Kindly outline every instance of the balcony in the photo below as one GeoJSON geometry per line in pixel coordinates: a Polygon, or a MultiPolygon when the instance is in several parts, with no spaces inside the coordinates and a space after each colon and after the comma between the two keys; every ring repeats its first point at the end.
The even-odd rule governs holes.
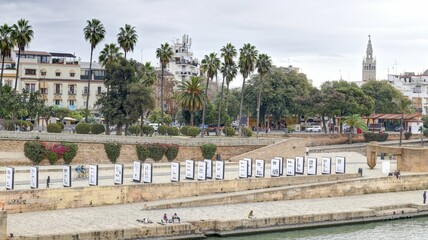
{"type": "Polygon", "coordinates": [[[68,95],[76,95],[76,91],[68,91],[68,95]]]}
{"type": "Polygon", "coordinates": [[[56,90],[55,92],[54,90],[54,95],[62,95],[62,90],[56,90]]]}

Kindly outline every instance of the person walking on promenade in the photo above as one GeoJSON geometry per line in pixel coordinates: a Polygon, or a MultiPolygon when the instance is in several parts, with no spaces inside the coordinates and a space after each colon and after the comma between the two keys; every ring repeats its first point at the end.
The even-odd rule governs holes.
{"type": "Polygon", "coordinates": [[[423,194],[423,203],[426,204],[426,191],[424,191],[423,194]]]}
{"type": "Polygon", "coordinates": [[[50,180],[50,176],[48,176],[46,182],[46,188],[49,188],[50,180]]]}

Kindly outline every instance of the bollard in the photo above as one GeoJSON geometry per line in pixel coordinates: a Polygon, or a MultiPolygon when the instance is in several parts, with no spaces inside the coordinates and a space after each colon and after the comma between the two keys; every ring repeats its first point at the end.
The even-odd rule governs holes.
{"type": "Polygon", "coordinates": [[[380,157],[381,155],[381,160],[385,160],[384,159],[385,154],[384,153],[381,153],[380,157]]]}
{"type": "Polygon", "coordinates": [[[217,161],[221,161],[221,155],[220,154],[216,154],[216,159],[217,161]]]}
{"type": "Polygon", "coordinates": [[[358,172],[362,178],[363,175],[363,170],[364,169],[360,168],[359,167],[358,172]]]}
{"type": "Polygon", "coordinates": [[[7,212],[5,211],[1,211],[1,208],[0,211],[0,239],[7,239],[7,212]]]}

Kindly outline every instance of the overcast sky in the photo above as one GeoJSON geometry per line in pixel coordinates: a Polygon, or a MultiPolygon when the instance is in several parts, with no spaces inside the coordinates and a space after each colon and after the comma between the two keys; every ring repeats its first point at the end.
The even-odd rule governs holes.
{"type": "MultiPolygon", "coordinates": [[[[318,86],[324,81],[341,79],[359,81],[362,77],[362,62],[366,49],[369,33],[372,37],[374,55],[377,59],[377,79],[386,79],[387,73],[399,73],[405,71],[421,72],[428,68],[428,30],[427,1],[405,0],[303,0],[298,1],[284,0],[138,0],[63,0],[59,1],[47,0],[43,1],[23,0],[16,1],[0,0],[0,23],[14,24],[19,18],[26,18],[34,28],[35,36],[30,45],[30,50],[73,53],[84,61],[89,61],[90,45],[84,40],[83,29],[88,19],[99,18],[106,28],[106,38],[95,50],[95,58],[106,43],[116,42],[116,36],[122,26],[129,24],[135,26],[139,36],[139,40],[133,52],[127,55],[139,61],[151,61],[156,67],[155,49],[165,42],[169,43],[187,33],[192,39],[192,46],[195,56],[201,60],[205,54],[218,51],[221,47],[230,42],[239,49],[245,43],[252,43],[260,53],[265,53],[271,56],[275,65],[282,66],[292,65],[298,67],[318,86]]],[[[239,86],[241,81],[235,80],[233,86],[239,86]]]]}

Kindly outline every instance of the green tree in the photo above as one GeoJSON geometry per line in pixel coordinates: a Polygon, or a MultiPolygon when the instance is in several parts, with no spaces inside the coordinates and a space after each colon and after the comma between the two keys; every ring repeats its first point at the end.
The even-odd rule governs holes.
{"type": "Polygon", "coordinates": [[[34,33],[31,26],[28,21],[24,19],[20,19],[17,23],[12,26],[13,32],[12,31],[12,36],[18,48],[18,55],[16,71],[16,76],[14,90],[15,92],[17,89],[17,85],[19,73],[20,59],[21,51],[24,51],[34,37],[34,33]]]}
{"type": "MultiPolygon", "coordinates": [[[[98,44],[104,39],[105,35],[105,29],[103,25],[100,20],[96,19],[91,19],[93,20],[87,20],[87,26],[83,29],[85,41],[89,41],[91,47],[90,58],[89,70],[88,81],[88,92],[86,102],[86,113],[88,113],[89,107],[90,85],[92,77],[92,63],[93,51],[98,44]]],[[[88,114],[86,114],[85,118],[85,122],[88,122],[88,114]]]]}
{"type": "Polygon", "coordinates": [[[156,81],[156,74],[154,68],[151,64],[150,62],[147,62],[141,66],[141,81],[144,85],[149,86],[153,86],[153,85],[156,81]]]}
{"type": "Polygon", "coordinates": [[[257,134],[257,138],[259,135],[259,128],[260,110],[261,96],[262,84],[265,76],[270,70],[272,66],[272,62],[270,57],[266,54],[260,54],[258,57],[256,65],[257,71],[259,75],[260,83],[258,84],[257,103],[257,119],[256,124],[257,134]]]}
{"type": "Polygon", "coordinates": [[[71,110],[67,108],[55,107],[54,106],[53,113],[54,111],[54,116],[58,118],[60,122],[66,117],[69,117],[71,114],[71,110]]]}
{"type": "Polygon", "coordinates": [[[172,47],[167,43],[163,44],[161,44],[161,47],[156,49],[156,57],[159,58],[161,66],[161,115],[161,122],[163,125],[164,119],[163,121],[164,109],[164,71],[167,65],[173,58],[174,53],[173,52],[172,47]]]}
{"type": "Polygon", "coordinates": [[[163,119],[165,124],[169,125],[172,121],[172,117],[168,114],[163,114],[163,117],[159,108],[156,108],[152,111],[151,111],[148,117],[150,122],[153,123],[159,123],[163,119]]]}
{"type": "MultiPolygon", "coordinates": [[[[400,122],[401,129],[404,129],[403,124],[404,114],[406,113],[410,113],[412,110],[412,106],[411,101],[407,98],[394,98],[392,101],[398,110],[398,111],[401,115],[400,122]]],[[[402,142],[402,137],[403,131],[400,131],[399,146],[401,146],[402,142]]]]}
{"type": "Polygon", "coordinates": [[[134,27],[128,24],[125,24],[125,27],[121,27],[120,30],[119,34],[117,35],[118,41],[119,46],[124,50],[124,57],[126,60],[127,52],[132,51],[133,51],[136,44],[138,40],[138,36],[136,31],[134,27]]]}
{"type": "Polygon", "coordinates": [[[202,110],[203,106],[204,99],[203,84],[200,77],[193,76],[188,80],[184,81],[179,87],[180,93],[180,101],[183,109],[190,112],[190,123],[192,127],[194,124],[194,116],[195,112],[202,110]]]}
{"type": "Polygon", "coordinates": [[[255,46],[251,45],[252,44],[247,43],[240,49],[239,64],[240,73],[241,73],[243,77],[243,81],[241,93],[241,98],[239,114],[239,129],[238,131],[240,135],[241,133],[242,124],[241,126],[242,113],[243,105],[245,90],[245,81],[254,70],[254,67],[257,60],[258,51],[256,50],[255,46]]]}
{"type": "Polygon", "coordinates": [[[13,29],[6,24],[5,24],[1,26],[0,27],[0,54],[2,57],[2,61],[0,79],[0,96],[2,93],[3,84],[2,86],[3,79],[3,75],[5,59],[6,57],[10,57],[12,51],[15,44],[15,40],[13,37],[13,29]]]}
{"type": "Polygon", "coordinates": [[[201,71],[207,74],[206,85],[205,90],[203,107],[202,118],[202,127],[201,136],[204,137],[204,133],[205,133],[204,129],[205,125],[205,113],[207,101],[208,93],[208,88],[210,79],[212,80],[215,75],[216,77],[218,71],[220,67],[220,61],[216,53],[210,53],[209,55],[205,55],[204,59],[201,62],[201,71]]]}
{"type": "Polygon", "coordinates": [[[109,64],[118,63],[120,59],[121,57],[122,59],[122,53],[119,52],[119,48],[116,44],[112,43],[108,44],[105,44],[105,45],[103,49],[100,53],[99,58],[99,62],[105,67],[109,64]]]}
{"type": "Polygon", "coordinates": [[[361,86],[362,91],[367,95],[371,97],[374,101],[374,110],[373,108],[374,113],[382,113],[386,114],[399,113],[399,112],[395,105],[391,104],[394,98],[406,98],[402,93],[386,81],[368,81],[361,86]]]}
{"type": "Polygon", "coordinates": [[[359,128],[364,132],[368,131],[367,126],[363,119],[357,114],[352,114],[354,115],[347,116],[345,117],[343,122],[349,126],[350,127],[349,136],[349,141],[351,145],[352,143],[352,135],[354,131],[355,128],[359,128]]]}
{"type": "Polygon", "coordinates": [[[230,65],[227,66],[226,65],[224,70],[226,74],[226,113],[230,112],[229,111],[229,90],[230,84],[237,75],[238,71],[238,67],[235,62],[232,61],[230,65]]]}
{"type": "MultiPolygon", "coordinates": [[[[126,104],[127,108],[131,108],[131,112],[138,115],[140,118],[140,129],[143,129],[144,123],[144,115],[145,111],[154,109],[155,101],[151,93],[152,93],[151,89],[143,84],[142,82],[134,82],[129,85],[128,93],[126,97],[126,104]]],[[[143,131],[140,131],[140,135],[142,136],[144,135],[143,131]]]]}

